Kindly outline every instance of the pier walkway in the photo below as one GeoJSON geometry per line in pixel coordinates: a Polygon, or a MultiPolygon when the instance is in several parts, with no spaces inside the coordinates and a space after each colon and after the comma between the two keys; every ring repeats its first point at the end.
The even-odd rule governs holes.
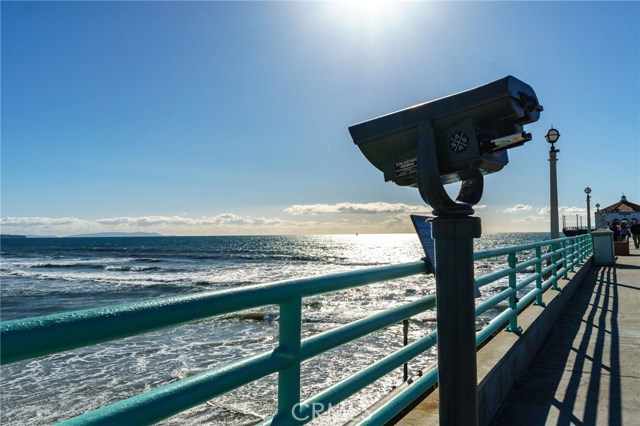
{"type": "MultiPolygon", "coordinates": [[[[549,290],[544,294],[546,307],[531,306],[518,316],[524,331],[521,335],[503,331],[478,352],[478,396],[479,424],[495,426],[544,426],[548,425],[613,426],[640,426],[640,250],[630,248],[630,256],[618,256],[616,266],[591,266],[590,262],[560,284],[560,291],[549,290]],[[540,338],[545,340],[540,347],[535,342],[540,338]],[[508,388],[512,390],[504,395],[502,390],[508,388]]],[[[396,422],[396,426],[422,426],[439,424],[438,413],[438,393],[437,389],[396,422]]]]}
{"type": "Polygon", "coordinates": [[[640,425],[640,251],[632,248],[629,256],[619,256],[615,267],[595,266],[590,270],[565,310],[532,364],[520,379],[491,424],[495,426],[522,425],[640,425]]]}

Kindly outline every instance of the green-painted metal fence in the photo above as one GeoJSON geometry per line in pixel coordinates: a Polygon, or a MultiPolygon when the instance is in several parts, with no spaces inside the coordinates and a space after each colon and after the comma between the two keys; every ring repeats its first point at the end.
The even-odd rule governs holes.
{"type": "MultiPolygon", "coordinates": [[[[345,379],[304,400],[300,399],[301,363],[329,350],[422,313],[435,307],[435,294],[301,340],[302,299],[306,297],[431,272],[424,261],[408,263],[301,279],[297,279],[216,292],[206,292],[5,322],[0,325],[0,361],[4,364],[143,333],[246,309],[275,304],[280,306],[279,343],[274,350],[232,362],[112,404],[60,423],[66,425],[95,425],[150,424],[172,416],[267,375],[278,373],[278,407],[275,415],[260,424],[289,425],[304,424],[435,345],[438,339],[435,332],[428,334],[345,379]]],[[[518,331],[517,314],[531,302],[542,304],[541,294],[551,287],[557,289],[557,281],[565,276],[592,253],[591,236],[585,235],[474,253],[475,261],[493,258],[506,258],[507,267],[475,279],[480,288],[508,276],[509,287],[476,306],[477,316],[508,299],[508,306],[475,335],[478,346],[504,326],[511,331],[518,331]],[[523,294],[525,287],[533,283],[535,287],[523,294]]],[[[374,425],[384,424],[437,382],[437,369],[432,369],[395,395],[393,399],[377,410],[369,413],[359,424],[374,425]]]]}

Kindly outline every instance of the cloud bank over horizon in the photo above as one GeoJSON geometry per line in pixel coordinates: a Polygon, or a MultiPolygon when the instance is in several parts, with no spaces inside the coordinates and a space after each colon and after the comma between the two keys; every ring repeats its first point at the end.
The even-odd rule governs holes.
{"type": "Polygon", "coordinates": [[[391,213],[395,214],[406,213],[423,213],[430,208],[424,205],[409,205],[401,203],[394,203],[396,204],[382,202],[364,203],[360,204],[356,203],[342,202],[344,203],[327,204],[294,205],[284,210],[285,213],[296,215],[320,215],[336,213],[372,214],[391,213]]]}
{"type": "MultiPolygon", "coordinates": [[[[73,217],[5,217],[0,219],[1,233],[10,234],[64,236],[87,233],[110,232],[154,232],[166,235],[263,235],[355,233],[397,233],[414,232],[408,215],[416,213],[431,215],[429,206],[382,202],[364,203],[341,202],[332,204],[298,204],[283,208],[283,215],[263,216],[241,215],[229,212],[209,216],[191,217],[184,215],[174,215],[122,216],[92,219],[73,217]]],[[[483,224],[483,232],[544,232],[548,229],[549,206],[537,207],[519,204],[495,210],[483,204],[474,207],[483,224]]],[[[559,213],[568,217],[569,223],[575,215],[585,215],[585,208],[562,206],[559,213]]]]}

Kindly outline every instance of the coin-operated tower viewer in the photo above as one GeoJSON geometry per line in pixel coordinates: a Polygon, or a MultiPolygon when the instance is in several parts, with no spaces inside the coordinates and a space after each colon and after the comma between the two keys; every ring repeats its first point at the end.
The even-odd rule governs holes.
{"type": "Polygon", "coordinates": [[[531,134],[524,132],[524,125],[537,121],[543,109],[530,86],[510,75],[501,79],[470,90],[421,104],[351,126],[349,130],[354,142],[369,161],[383,173],[385,181],[391,181],[401,186],[417,187],[424,201],[433,208],[432,235],[435,241],[436,259],[435,271],[436,281],[439,382],[439,409],[441,425],[473,426],[477,424],[475,317],[473,250],[473,239],[481,236],[480,218],[472,217],[473,206],[479,202],[483,191],[484,175],[500,171],[508,162],[507,150],[531,140],[531,134]],[[456,201],[450,198],[442,185],[462,181],[456,201]]]}

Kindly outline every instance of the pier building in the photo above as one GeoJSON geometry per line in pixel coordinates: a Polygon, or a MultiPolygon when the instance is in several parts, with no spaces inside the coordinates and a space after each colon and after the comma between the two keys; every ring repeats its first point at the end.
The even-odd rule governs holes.
{"type": "Polygon", "coordinates": [[[640,205],[628,201],[625,195],[622,195],[620,201],[604,208],[600,209],[598,208],[595,213],[595,220],[596,228],[608,228],[614,221],[631,223],[634,218],[640,221],[640,205]]]}

